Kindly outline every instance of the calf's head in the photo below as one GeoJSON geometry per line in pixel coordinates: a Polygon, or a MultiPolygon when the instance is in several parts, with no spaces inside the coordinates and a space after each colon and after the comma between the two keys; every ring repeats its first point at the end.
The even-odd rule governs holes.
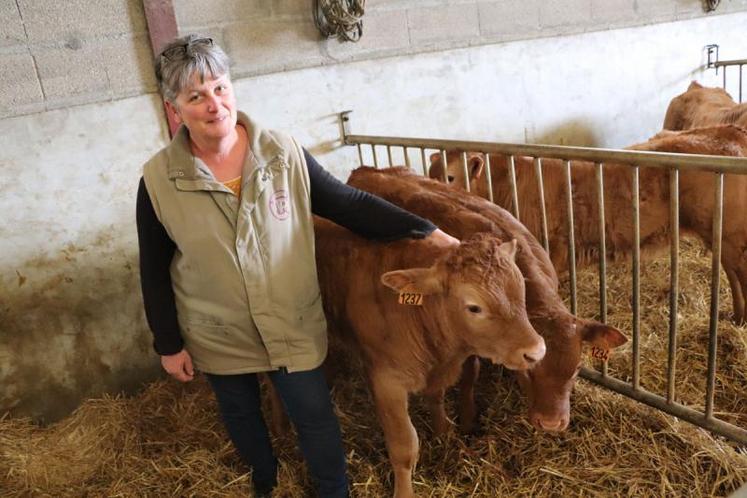
{"type": "Polygon", "coordinates": [[[584,343],[600,352],[615,348],[627,342],[627,338],[616,328],[594,321],[580,319],[566,313],[558,317],[543,317],[532,321],[543,332],[547,345],[547,354],[533,369],[516,372],[518,381],[528,399],[528,416],[531,423],[538,429],[550,431],[561,431],[567,428],[570,420],[570,400],[571,392],[582,363],[582,352],[584,343]]]}
{"type": "MultiPolygon", "coordinates": [[[[446,173],[444,174],[443,162],[441,153],[433,153],[430,157],[429,177],[442,182],[446,179],[447,183],[456,188],[466,189],[466,185],[463,160],[463,153],[459,151],[448,151],[446,154],[446,173]]],[[[470,184],[470,188],[474,190],[477,180],[482,176],[485,163],[484,154],[475,152],[467,152],[467,179],[470,184]]]]}
{"type": "Polygon", "coordinates": [[[542,359],[545,353],[545,344],[542,338],[532,327],[526,314],[524,279],[514,260],[516,252],[516,241],[502,243],[497,237],[484,233],[472,236],[450,251],[429,268],[418,268],[388,272],[381,276],[381,282],[396,291],[423,295],[425,299],[437,299],[441,308],[437,317],[441,322],[440,326],[458,337],[458,342],[465,352],[488,358],[511,369],[523,370],[530,368],[542,359]]]}
{"type": "Polygon", "coordinates": [[[696,113],[702,110],[707,114],[714,108],[735,106],[737,104],[726,91],[720,88],[704,87],[697,82],[693,81],[685,92],[673,98],[667,108],[663,125],[664,130],[682,130],[705,125],[696,118],[696,113]]]}

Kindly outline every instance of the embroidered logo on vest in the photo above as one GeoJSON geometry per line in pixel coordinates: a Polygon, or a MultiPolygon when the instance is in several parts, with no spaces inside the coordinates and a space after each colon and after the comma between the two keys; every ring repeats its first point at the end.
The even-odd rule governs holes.
{"type": "Polygon", "coordinates": [[[279,220],[284,220],[288,218],[290,214],[290,199],[286,191],[281,189],[274,192],[269,201],[269,207],[270,211],[275,218],[279,220]]]}

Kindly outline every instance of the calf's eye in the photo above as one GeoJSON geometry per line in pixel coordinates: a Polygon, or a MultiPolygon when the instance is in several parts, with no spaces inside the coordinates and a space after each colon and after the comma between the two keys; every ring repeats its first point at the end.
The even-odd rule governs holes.
{"type": "Polygon", "coordinates": [[[467,307],[468,311],[475,314],[480,313],[481,313],[482,309],[479,306],[475,305],[468,305],[467,307]]]}

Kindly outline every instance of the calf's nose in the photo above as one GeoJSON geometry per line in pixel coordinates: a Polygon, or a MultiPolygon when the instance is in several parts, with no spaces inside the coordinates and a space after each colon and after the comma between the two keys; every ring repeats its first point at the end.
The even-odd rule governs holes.
{"type": "Polygon", "coordinates": [[[546,346],[544,340],[540,339],[539,343],[535,346],[531,348],[527,348],[523,353],[523,357],[526,362],[531,366],[535,364],[541,360],[544,356],[546,352],[546,346]]]}
{"type": "Polygon", "coordinates": [[[568,419],[564,417],[560,417],[555,419],[548,419],[541,417],[536,417],[534,420],[534,425],[538,428],[546,431],[553,432],[558,432],[562,431],[566,429],[568,425],[568,419]]]}

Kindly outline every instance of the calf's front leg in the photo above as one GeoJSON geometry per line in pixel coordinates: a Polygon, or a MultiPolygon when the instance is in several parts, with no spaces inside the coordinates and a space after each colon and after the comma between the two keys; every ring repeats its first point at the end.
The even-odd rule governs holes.
{"type": "Polygon", "coordinates": [[[417,462],[418,452],[418,439],[416,431],[410,419],[408,411],[408,394],[405,388],[400,385],[393,379],[385,375],[371,375],[371,384],[378,417],[383,430],[390,460],[394,474],[394,498],[410,498],[415,497],[412,486],[412,475],[417,462]]]}
{"type": "Polygon", "coordinates": [[[444,435],[448,432],[451,424],[448,419],[445,408],[445,389],[440,389],[433,392],[426,393],[427,402],[431,416],[433,434],[437,437],[444,435]]]}
{"type": "Polygon", "coordinates": [[[479,377],[480,369],[480,361],[479,357],[472,355],[464,363],[462,367],[462,373],[459,384],[459,425],[460,431],[464,434],[471,434],[474,430],[477,413],[474,396],[475,386],[479,377]]]}

